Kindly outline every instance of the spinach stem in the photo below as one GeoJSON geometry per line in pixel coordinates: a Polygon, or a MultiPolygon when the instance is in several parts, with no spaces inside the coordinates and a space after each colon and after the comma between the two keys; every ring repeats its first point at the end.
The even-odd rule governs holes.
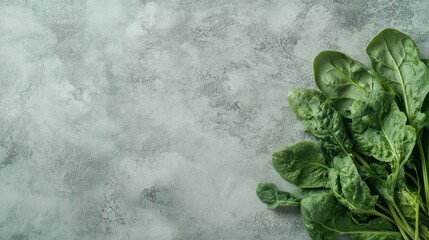
{"type": "Polygon", "coordinates": [[[406,228],[409,231],[414,232],[411,230],[413,230],[411,226],[410,226],[402,213],[402,212],[395,202],[391,202],[393,203],[392,205],[393,207],[396,211],[403,223],[406,228]]]}
{"type": "Polygon", "coordinates": [[[378,207],[383,211],[385,212],[383,213],[389,214],[391,217],[391,211],[390,213],[389,209],[386,208],[382,205],[378,203],[376,203],[377,208],[378,207]]]}
{"type": "MultiPolygon", "coordinates": [[[[429,188],[428,171],[423,148],[421,139],[422,133],[422,131],[418,133],[417,138],[417,143],[418,145],[421,162],[422,167],[423,183],[424,187],[423,188],[424,194],[426,201],[426,206],[429,210],[429,188]]],[[[429,147],[428,149],[428,157],[429,155],[429,147]]]]}
{"type": "Polygon", "coordinates": [[[357,152],[353,151],[353,153],[356,158],[364,167],[369,168],[370,168],[369,164],[365,161],[366,160],[362,158],[357,152]]]}
{"type": "Polygon", "coordinates": [[[394,224],[396,224],[395,220],[388,216],[380,212],[376,211],[374,211],[373,214],[380,217],[384,218],[394,224]]]}
{"type": "Polygon", "coordinates": [[[401,234],[405,240],[409,240],[407,233],[403,231],[407,229],[406,228],[401,220],[398,216],[395,210],[389,202],[387,202],[387,204],[389,208],[396,223],[396,225],[401,233],[401,234]]]}
{"type": "Polygon", "coordinates": [[[415,230],[414,239],[417,240],[419,239],[419,208],[418,205],[415,211],[416,211],[415,219],[416,217],[415,222],[415,230]]]}
{"type": "MultiPolygon", "coordinates": [[[[409,240],[408,236],[406,232],[404,232],[404,229],[399,225],[398,226],[398,228],[401,234],[404,239],[405,240],[409,240]]],[[[398,225],[399,223],[397,222],[398,225]]]]}

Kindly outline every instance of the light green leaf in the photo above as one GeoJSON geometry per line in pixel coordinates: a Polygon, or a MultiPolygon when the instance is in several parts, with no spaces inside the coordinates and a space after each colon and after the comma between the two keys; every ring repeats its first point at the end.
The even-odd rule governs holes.
{"type": "Polygon", "coordinates": [[[411,125],[418,130],[422,127],[425,118],[425,114],[421,113],[422,104],[429,91],[429,72],[425,64],[420,60],[418,48],[410,37],[394,29],[385,29],[376,36],[369,44],[367,48],[367,52],[371,60],[373,69],[387,82],[402,99],[408,119],[411,125]]]}
{"type": "Polygon", "coordinates": [[[327,240],[334,239],[339,235],[348,235],[353,239],[401,239],[401,236],[388,221],[378,218],[373,219],[367,223],[357,223],[352,217],[350,211],[346,208],[338,204],[333,194],[318,194],[302,200],[301,203],[301,212],[303,223],[313,240],[327,240]]]}
{"type": "Polygon", "coordinates": [[[277,172],[286,180],[302,188],[311,188],[326,187],[329,177],[329,167],[326,162],[319,144],[308,140],[306,140],[286,147],[273,153],[272,163],[277,172]]]}
{"type": "Polygon", "coordinates": [[[335,196],[341,204],[348,208],[351,212],[358,214],[366,214],[368,215],[374,213],[374,206],[377,201],[378,197],[370,195],[370,190],[366,183],[362,180],[356,167],[352,159],[348,155],[343,157],[338,157],[334,158],[333,163],[333,168],[330,173],[330,185],[333,191],[335,196]]]}
{"type": "Polygon", "coordinates": [[[291,108],[296,115],[303,123],[306,131],[320,140],[322,146],[330,156],[342,155],[346,155],[350,153],[352,148],[352,142],[347,135],[341,116],[328,102],[321,92],[307,89],[297,89],[288,94],[288,101],[291,108]]]}
{"type": "Polygon", "coordinates": [[[376,76],[369,71],[359,62],[342,53],[333,51],[323,51],[314,59],[314,74],[317,85],[326,97],[331,100],[335,108],[343,117],[350,118],[350,107],[356,99],[357,99],[365,92],[369,90],[383,90],[382,86],[376,76]]]}

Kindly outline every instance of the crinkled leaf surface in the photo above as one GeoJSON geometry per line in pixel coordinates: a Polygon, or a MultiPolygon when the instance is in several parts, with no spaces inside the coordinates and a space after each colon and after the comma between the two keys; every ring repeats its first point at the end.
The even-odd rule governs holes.
{"type": "Polygon", "coordinates": [[[359,172],[363,180],[375,189],[382,197],[391,202],[394,200],[394,188],[392,178],[392,174],[389,174],[387,170],[386,171],[386,166],[382,166],[382,164],[388,164],[380,162],[380,163],[369,163],[370,169],[362,166],[359,167],[359,172]]]}
{"type": "Polygon", "coordinates": [[[395,199],[398,206],[401,210],[402,213],[407,220],[414,221],[416,218],[416,212],[417,212],[421,202],[421,199],[419,193],[415,191],[413,191],[408,187],[403,179],[402,178],[399,182],[398,180],[398,186],[395,191],[395,199]]]}
{"type": "Polygon", "coordinates": [[[298,89],[291,92],[288,96],[288,101],[291,108],[296,115],[303,123],[306,131],[319,139],[320,139],[322,147],[327,150],[328,154],[331,156],[335,156],[339,154],[347,154],[351,152],[352,146],[352,141],[349,139],[340,114],[331,106],[321,92],[307,89],[298,89]]]}
{"type": "Polygon", "coordinates": [[[318,194],[302,200],[301,203],[301,214],[304,225],[312,238],[317,240],[334,239],[339,235],[348,235],[353,239],[401,239],[401,236],[388,221],[378,218],[374,219],[367,223],[361,225],[351,218],[351,214],[348,209],[340,205],[332,194],[318,194]]]}
{"type": "Polygon", "coordinates": [[[329,167],[322,153],[320,145],[312,141],[307,140],[291,145],[287,146],[273,153],[272,163],[277,172],[286,180],[302,188],[312,188],[325,187],[329,179],[329,167]]]}
{"type": "Polygon", "coordinates": [[[334,107],[343,117],[350,118],[350,107],[355,100],[359,98],[361,94],[369,90],[382,90],[383,88],[374,74],[369,71],[359,62],[342,53],[333,51],[323,51],[314,59],[314,73],[316,84],[326,97],[332,101],[334,107]]]}
{"type": "Polygon", "coordinates": [[[416,133],[414,128],[406,124],[406,117],[398,108],[394,101],[393,96],[385,92],[379,91],[372,91],[364,94],[359,100],[355,101],[351,108],[352,112],[352,133],[355,146],[359,152],[377,159],[384,162],[394,162],[394,165],[401,166],[406,163],[414,147],[416,139],[416,133]]]}
{"type": "Polygon", "coordinates": [[[391,94],[379,91],[374,91],[363,94],[360,100],[355,101],[351,108],[352,118],[352,133],[355,146],[359,152],[390,164],[392,171],[384,180],[377,176],[369,180],[377,190],[378,193],[388,200],[392,201],[398,175],[400,170],[410,157],[416,141],[416,133],[414,128],[406,124],[406,116],[398,108],[391,94]]]}
{"type": "Polygon", "coordinates": [[[369,44],[367,48],[367,52],[371,60],[372,66],[375,72],[382,76],[385,81],[389,84],[402,99],[410,124],[418,130],[422,127],[425,116],[421,111],[423,102],[429,90],[429,71],[425,64],[420,60],[418,48],[410,37],[394,29],[385,29],[376,36],[369,44]]]}
{"type": "Polygon", "coordinates": [[[343,157],[336,157],[333,161],[333,168],[330,173],[330,185],[333,191],[335,196],[341,204],[347,207],[351,211],[357,214],[370,214],[374,212],[374,206],[378,198],[377,196],[372,196],[369,188],[366,183],[362,180],[356,167],[352,159],[348,155],[343,157]]]}

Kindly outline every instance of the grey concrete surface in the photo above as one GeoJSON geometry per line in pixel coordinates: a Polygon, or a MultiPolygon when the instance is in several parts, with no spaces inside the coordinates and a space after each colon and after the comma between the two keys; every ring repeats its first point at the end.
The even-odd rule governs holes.
{"type": "Polygon", "coordinates": [[[273,182],[287,190],[294,189],[276,174],[270,163],[271,151],[307,137],[287,106],[285,99],[288,92],[297,87],[314,88],[311,62],[319,51],[329,49],[343,51],[368,65],[364,49],[369,40],[378,32],[387,27],[394,27],[411,35],[420,47],[422,56],[429,57],[429,1],[352,1],[286,0],[233,1],[219,0],[109,1],[1,0],[0,5],[0,239],[26,240],[31,239],[141,239],[145,240],[242,239],[252,240],[309,239],[302,226],[298,211],[270,212],[255,196],[257,182],[273,182]]]}

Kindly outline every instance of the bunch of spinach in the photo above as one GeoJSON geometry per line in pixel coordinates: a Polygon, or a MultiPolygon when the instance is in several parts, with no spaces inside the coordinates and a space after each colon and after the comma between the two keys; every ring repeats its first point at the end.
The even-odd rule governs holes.
{"type": "Polygon", "coordinates": [[[410,37],[394,29],[385,29],[370,42],[366,50],[371,60],[372,69],[367,68],[359,62],[340,52],[330,51],[321,52],[314,60],[314,73],[316,84],[320,90],[296,89],[288,95],[289,106],[303,124],[306,132],[314,136],[319,141],[305,140],[283,148],[273,153],[272,164],[283,179],[298,186],[297,190],[291,192],[281,191],[273,183],[260,183],[257,188],[257,196],[272,209],[294,206],[299,206],[305,228],[313,239],[334,239],[339,235],[346,235],[352,239],[429,239],[429,180],[428,171],[429,149],[429,60],[420,60],[417,46],[410,37]]]}

